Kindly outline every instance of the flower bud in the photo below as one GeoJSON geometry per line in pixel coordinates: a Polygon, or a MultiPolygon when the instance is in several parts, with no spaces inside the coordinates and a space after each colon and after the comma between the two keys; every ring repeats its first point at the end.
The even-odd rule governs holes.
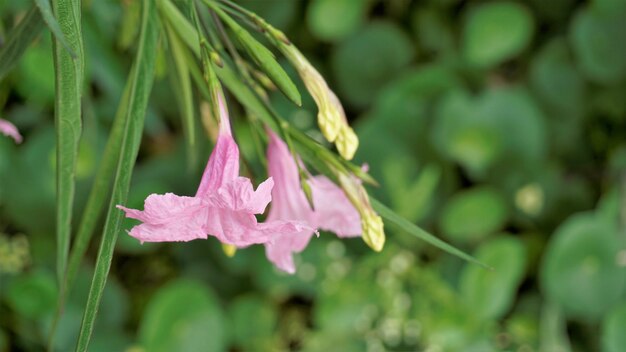
{"type": "Polygon", "coordinates": [[[335,142],[337,148],[340,154],[343,158],[347,160],[351,160],[354,156],[358,147],[359,141],[357,136],[352,128],[346,124],[339,133],[335,142]]]}
{"type": "Polygon", "coordinates": [[[369,247],[378,252],[382,250],[385,242],[384,224],[381,218],[373,209],[370,203],[368,194],[358,179],[354,176],[341,173],[338,175],[340,184],[350,201],[355,207],[359,213],[361,219],[362,237],[364,241],[369,247]]]}
{"type": "Polygon", "coordinates": [[[353,130],[349,127],[345,112],[340,101],[335,94],[328,86],[325,80],[319,73],[298,50],[294,45],[279,44],[279,48],[292,63],[301,77],[307,89],[313,98],[318,108],[318,114],[317,118],[319,127],[325,138],[331,143],[335,143],[342,157],[349,160],[353,157],[358,146],[358,139],[353,130]]]}
{"type": "Polygon", "coordinates": [[[365,243],[376,252],[380,252],[383,248],[385,241],[384,226],[381,217],[374,213],[370,213],[366,216],[362,216],[361,222],[362,228],[362,237],[365,243]]]}
{"type": "Polygon", "coordinates": [[[237,248],[236,246],[229,244],[222,243],[222,249],[225,254],[227,257],[231,258],[235,255],[237,248]]]}

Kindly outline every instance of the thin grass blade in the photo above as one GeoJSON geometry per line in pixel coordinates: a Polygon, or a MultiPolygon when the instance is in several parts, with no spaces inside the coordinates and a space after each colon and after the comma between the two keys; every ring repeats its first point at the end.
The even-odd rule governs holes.
{"type": "Polygon", "coordinates": [[[127,199],[132,173],[135,163],[140,143],[149,97],[153,82],[157,43],[159,32],[154,2],[150,0],[143,0],[142,5],[142,20],[138,50],[135,58],[133,72],[130,77],[131,85],[127,111],[124,123],[123,135],[112,193],[112,197],[109,206],[92,281],[77,343],[76,351],[83,352],[87,350],[110,267],[117,237],[124,217],[123,212],[116,208],[116,204],[124,204],[127,199]]]}
{"type": "Polygon", "coordinates": [[[491,267],[479,261],[470,255],[458,249],[427,232],[396,213],[374,198],[370,197],[370,200],[374,209],[386,220],[396,225],[408,233],[442,250],[469,262],[477,264],[487,269],[492,270],[491,267]]]}

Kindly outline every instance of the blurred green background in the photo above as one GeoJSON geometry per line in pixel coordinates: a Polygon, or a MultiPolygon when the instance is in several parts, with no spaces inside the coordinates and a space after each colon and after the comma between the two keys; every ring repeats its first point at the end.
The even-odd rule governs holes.
{"type": "MultiPolygon", "coordinates": [[[[91,345],[91,351],[516,351],[521,352],[626,351],[626,30],[626,0],[476,1],[446,0],[248,0],[239,2],[284,31],[322,73],[339,96],[362,142],[356,159],[367,164],[382,186],[371,192],[402,215],[495,268],[491,272],[444,253],[391,226],[386,227],[388,241],[382,253],[373,253],[358,239],[340,241],[333,234],[321,233],[297,259],[297,275],[289,276],[274,270],[259,245],[227,258],[216,240],[141,245],[122,232],[91,345]]],[[[0,115],[16,124],[26,137],[22,145],[0,137],[0,351],[37,351],[43,348],[55,306],[54,249],[54,79],[50,35],[46,32],[30,47],[19,64],[0,85],[0,115]]],[[[75,220],[84,205],[132,61],[139,5],[136,1],[84,0],[83,19],[87,66],[75,220]]],[[[140,208],[149,193],[193,194],[202,165],[188,168],[179,116],[163,51],[128,206],[140,208]]],[[[66,310],[55,345],[58,351],[72,350],[75,342],[90,281],[96,247],[94,243],[66,310]]],[[[317,137],[315,105],[300,83],[305,109],[298,109],[278,93],[271,95],[275,107],[296,126],[317,137]]],[[[0,1],[0,39],[30,6],[30,1],[4,0],[0,1]]],[[[240,109],[232,106],[237,135],[244,157],[254,158],[255,151],[240,109]]],[[[204,137],[201,162],[209,155],[210,142],[204,137]]],[[[127,219],[125,230],[136,224],[127,219]]]]}

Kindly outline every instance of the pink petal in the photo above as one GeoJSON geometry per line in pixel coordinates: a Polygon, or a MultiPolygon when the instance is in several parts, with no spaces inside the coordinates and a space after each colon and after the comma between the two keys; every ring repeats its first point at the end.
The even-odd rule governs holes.
{"type": "Polygon", "coordinates": [[[274,179],[276,183],[272,192],[272,205],[267,220],[300,220],[315,228],[297,234],[285,233],[278,233],[265,245],[267,258],[280,269],[289,273],[295,272],[293,254],[300,252],[307,246],[316,228],[320,228],[337,233],[340,237],[357,236],[361,234],[361,227],[359,214],[349,201],[341,189],[324,176],[319,176],[309,179],[315,210],[311,208],[301,187],[297,164],[285,143],[273,132],[269,131],[270,142],[268,148],[268,165],[269,173],[274,179]]]}
{"type": "Polygon", "coordinates": [[[187,241],[202,238],[207,239],[206,228],[207,213],[209,209],[207,205],[202,199],[193,197],[183,197],[170,193],[163,195],[152,194],[145,200],[144,207],[144,211],[126,208],[118,205],[117,207],[125,211],[127,217],[136,219],[144,222],[130,230],[130,235],[144,242],[187,241]]]}
{"type": "Polygon", "coordinates": [[[268,173],[274,179],[275,185],[272,191],[272,197],[273,201],[268,216],[268,220],[299,220],[309,222],[313,219],[313,211],[308,203],[306,196],[301,188],[297,165],[286,144],[272,131],[268,131],[270,141],[267,152],[268,158],[268,173]]]}
{"type": "Polygon", "coordinates": [[[325,176],[320,175],[309,179],[315,210],[314,215],[314,223],[318,228],[335,233],[340,237],[356,237],[361,235],[361,223],[359,213],[346,196],[342,189],[325,176]]]}
{"type": "Polygon", "coordinates": [[[221,133],[212,152],[204,172],[197,192],[195,197],[204,197],[218,190],[222,184],[237,178],[239,173],[239,150],[234,140],[230,135],[221,133]]]}
{"type": "Polygon", "coordinates": [[[265,244],[266,253],[267,259],[280,269],[291,274],[295,273],[295,267],[292,254],[301,252],[305,249],[314,233],[314,230],[306,230],[295,234],[287,233],[279,233],[274,236],[271,241],[265,244]]]}
{"type": "Polygon", "coordinates": [[[227,208],[222,208],[212,207],[209,212],[207,223],[207,232],[216,237],[223,243],[234,245],[238,247],[245,247],[254,244],[260,244],[268,242],[271,238],[281,234],[296,234],[305,230],[310,229],[305,224],[295,221],[267,221],[263,223],[258,223],[255,216],[245,211],[237,211],[227,208]]]}
{"type": "Polygon", "coordinates": [[[20,143],[22,142],[22,137],[17,128],[10,122],[6,120],[0,118],[0,133],[4,134],[6,136],[13,138],[15,142],[19,144],[20,143]]]}
{"type": "Polygon", "coordinates": [[[250,179],[243,177],[237,177],[235,180],[228,182],[219,189],[216,194],[209,197],[211,203],[222,208],[229,208],[236,211],[244,211],[253,214],[262,214],[271,200],[271,192],[274,184],[271,177],[260,185],[255,192],[250,179]]]}

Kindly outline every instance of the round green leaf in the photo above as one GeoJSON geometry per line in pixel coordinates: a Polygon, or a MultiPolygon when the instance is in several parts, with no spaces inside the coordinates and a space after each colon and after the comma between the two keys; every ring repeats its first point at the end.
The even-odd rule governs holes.
{"type": "Polygon", "coordinates": [[[334,41],[342,39],[356,31],[362,24],[369,6],[369,0],[313,0],[310,4],[307,10],[307,22],[310,30],[318,39],[329,41],[334,41]]]}
{"type": "Polygon", "coordinates": [[[332,55],[332,66],[340,91],[349,103],[357,107],[364,107],[370,104],[381,88],[412,60],[415,54],[414,46],[407,34],[394,23],[379,21],[370,24],[338,46],[332,55]]]}
{"type": "Polygon", "coordinates": [[[460,242],[475,241],[480,239],[500,229],[504,224],[508,216],[508,209],[505,201],[496,190],[486,186],[471,189],[457,194],[447,203],[440,218],[440,225],[443,232],[450,238],[460,242]]]}
{"type": "Polygon", "coordinates": [[[558,113],[551,116],[570,121],[574,118],[581,115],[582,113],[585,96],[585,83],[579,72],[573,64],[569,54],[569,49],[566,42],[561,39],[555,39],[547,44],[532,61],[530,75],[531,83],[534,89],[548,106],[558,113]]]}
{"type": "Polygon", "coordinates": [[[540,108],[524,88],[511,87],[503,89],[494,89],[486,92],[480,99],[480,114],[491,124],[497,128],[506,148],[504,156],[512,160],[520,161],[529,164],[535,164],[545,158],[548,145],[545,118],[540,108]]]}
{"type": "Polygon", "coordinates": [[[626,271],[617,265],[616,258],[620,245],[615,228],[603,218],[590,213],[571,217],[559,227],[550,242],[546,251],[542,268],[542,284],[548,298],[561,305],[566,314],[587,319],[599,319],[615,304],[619,301],[624,289],[626,271]]]}
{"type": "Polygon", "coordinates": [[[412,26],[420,47],[435,54],[452,54],[455,45],[454,41],[453,28],[450,24],[448,18],[445,13],[432,8],[427,8],[417,7],[412,16],[412,26]]]}
{"type": "Polygon", "coordinates": [[[482,176],[496,161],[512,162],[522,162],[527,166],[534,166],[546,156],[547,139],[544,115],[534,101],[524,89],[512,87],[490,90],[475,98],[463,92],[452,92],[440,101],[436,111],[437,117],[434,123],[432,136],[434,144],[441,153],[465,167],[472,176],[482,176]]]}
{"type": "Polygon", "coordinates": [[[530,11],[521,3],[506,1],[483,3],[470,10],[466,17],[462,31],[462,48],[464,56],[471,65],[482,67],[487,67],[499,64],[514,57],[523,51],[531,41],[534,31],[534,22],[530,11]]]}
{"type": "Polygon", "coordinates": [[[205,286],[198,282],[186,280],[177,280],[160,289],[151,299],[143,316],[139,333],[140,342],[147,351],[223,351],[225,346],[222,313],[219,307],[219,303],[213,293],[205,286]]]}
{"type": "Polygon", "coordinates": [[[480,113],[476,103],[467,95],[461,92],[453,92],[440,101],[437,107],[437,117],[434,123],[432,137],[436,148],[442,153],[451,159],[459,163],[474,174],[479,174],[485,171],[503,152],[503,140],[496,127],[488,120],[489,116],[480,113]]]}
{"type": "Polygon", "coordinates": [[[604,320],[602,328],[602,339],[603,351],[608,352],[620,352],[626,350],[626,334],[623,333],[626,331],[626,303],[623,303],[612,310],[604,320]]]}
{"type": "Polygon", "coordinates": [[[495,268],[490,270],[474,265],[467,265],[461,275],[460,289],[462,298],[472,313],[483,319],[489,318],[494,319],[500,318],[510,309],[516,295],[516,291],[524,276],[526,264],[526,248],[520,240],[512,237],[500,237],[481,246],[475,256],[479,261],[495,268]]]}
{"type": "Polygon", "coordinates": [[[17,277],[9,283],[6,299],[11,308],[19,314],[27,318],[33,319],[42,318],[53,311],[56,303],[57,294],[56,289],[56,284],[53,276],[45,272],[38,272],[17,277]]]}
{"type": "Polygon", "coordinates": [[[581,70],[587,77],[595,82],[607,84],[618,82],[626,76],[626,43],[623,39],[623,33],[626,33],[626,11],[608,12],[593,11],[587,8],[579,11],[573,19],[570,35],[572,46],[581,70]]]}

